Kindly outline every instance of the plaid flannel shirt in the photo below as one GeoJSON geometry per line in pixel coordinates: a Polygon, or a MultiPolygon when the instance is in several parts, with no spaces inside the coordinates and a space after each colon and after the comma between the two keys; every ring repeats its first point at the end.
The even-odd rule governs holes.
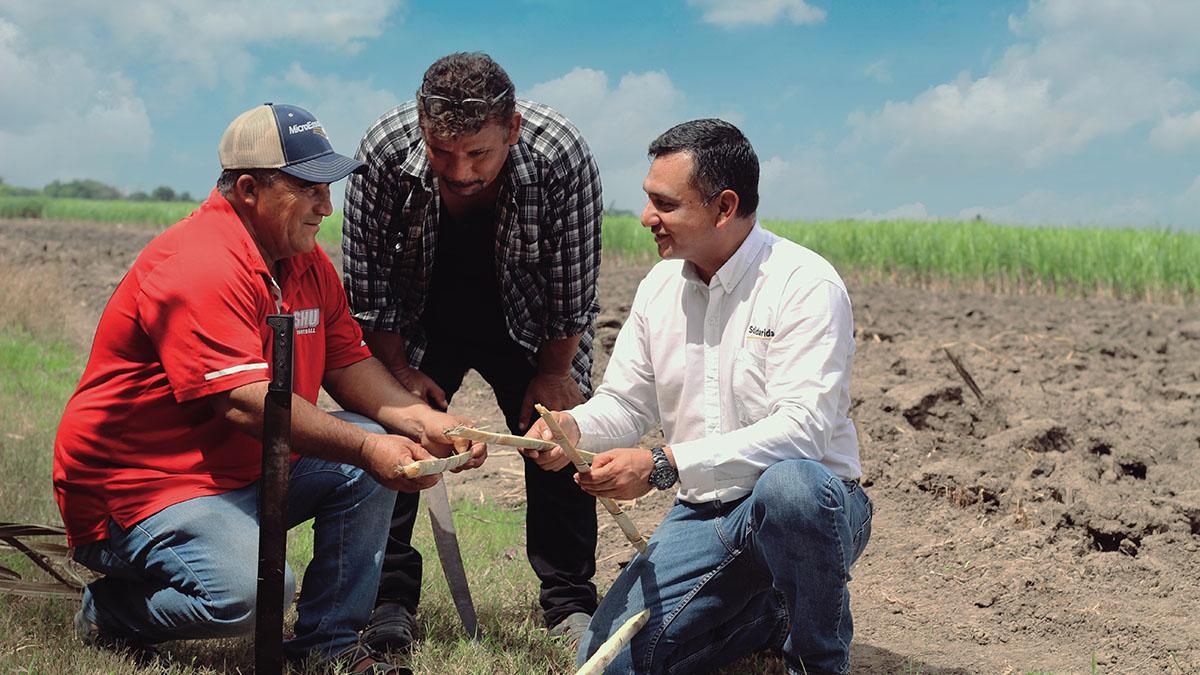
{"type": "MultiPolygon", "coordinates": [[[[599,173],[589,149],[576,128],[559,113],[539,103],[518,99],[516,109],[523,115],[518,143],[512,146],[498,181],[502,181],[497,201],[495,261],[507,333],[526,350],[533,365],[542,341],[582,335],[570,373],[586,396],[591,394],[590,377],[595,318],[599,309],[596,285],[601,256],[601,225],[603,205],[599,173]]],[[[350,175],[344,206],[343,275],[351,312],[365,330],[398,333],[404,337],[409,364],[418,368],[426,350],[426,337],[420,321],[428,295],[439,231],[440,197],[436,177],[428,161],[414,101],[409,101],[383,115],[365,134],[356,156],[368,166],[367,173],[350,175]]]]}

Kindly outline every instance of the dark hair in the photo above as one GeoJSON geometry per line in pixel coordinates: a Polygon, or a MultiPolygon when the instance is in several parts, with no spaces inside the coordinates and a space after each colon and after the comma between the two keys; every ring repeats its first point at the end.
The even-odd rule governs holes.
{"type": "Polygon", "coordinates": [[[460,52],[440,58],[428,68],[418,91],[418,118],[422,130],[437,138],[450,138],[478,133],[487,123],[492,122],[507,125],[515,112],[515,93],[513,84],[506,72],[484,52],[460,52]],[[483,120],[465,118],[458,110],[452,110],[435,118],[428,117],[420,101],[421,95],[435,95],[457,100],[472,98],[491,100],[503,94],[483,120]]]}
{"type": "Polygon", "coordinates": [[[690,121],[676,125],[650,143],[648,153],[650,159],[679,152],[687,153],[693,159],[688,184],[701,194],[707,204],[717,194],[726,189],[733,190],[739,197],[737,215],[743,217],[755,214],[758,204],[759,163],[755,151],[748,140],[737,127],[725,121],[710,118],[690,121]]]}
{"type": "Polygon", "coordinates": [[[242,175],[249,175],[257,182],[269,187],[275,184],[281,173],[279,169],[272,169],[255,168],[251,169],[224,169],[217,180],[216,189],[221,196],[229,197],[236,186],[238,178],[242,175]]]}

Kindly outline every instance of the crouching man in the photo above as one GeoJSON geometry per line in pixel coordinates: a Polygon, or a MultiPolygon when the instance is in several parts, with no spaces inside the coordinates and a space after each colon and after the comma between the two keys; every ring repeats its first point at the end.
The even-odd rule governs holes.
{"type": "MultiPolygon", "coordinates": [[[[352,672],[398,673],[357,643],[375,599],[395,491],[415,492],[435,484],[440,475],[407,480],[395,467],[459,449],[475,455],[465,468],[477,467],[485,458],[485,446],[449,440],[441,432],[465,420],[435,411],[403,388],[369,352],[350,314],[338,274],[314,240],[323,217],[332,214],[329,185],[364,165],[334,152],[319,121],[299,106],[264,104],[242,114],[229,125],[217,150],[223,171],[211,195],[196,211],[154,239],[141,253],[105,307],[82,380],[68,404],[56,435],[53,477],[55,493],[76,560],[105,575],[88,586],[74,626],[86,643],[130,650],[144,662],[158,658],[152,645],[170,640],[241,635],[253,631],[257,579],[258,517],[256,499],[261,467],[263,405],[270,375],[268,314],[293,312],[299,319],[295,335],[288,528],[314,518],[313,558],[306,571],[293,634],[284,649],[290,660],[315,655],[352,672]],[[321,386],[345,409],[379,422],[394,434],[373,434],[314,407],[321,386]]],[[[296,582],[289,568],[284,597],[290,599],[296,582]]]]}

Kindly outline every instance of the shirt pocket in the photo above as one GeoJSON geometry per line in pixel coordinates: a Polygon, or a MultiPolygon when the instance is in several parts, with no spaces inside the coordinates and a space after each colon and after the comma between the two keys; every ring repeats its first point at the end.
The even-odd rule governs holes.
{"type": "Polygon", "coordinates": [[[732,370],[733,401],[738,419],[742,426],[751,424],[765,417],[768,411],[768,403],[766,391],[766,357],[746,348],[739,348],[733,353],[732,370]]]}

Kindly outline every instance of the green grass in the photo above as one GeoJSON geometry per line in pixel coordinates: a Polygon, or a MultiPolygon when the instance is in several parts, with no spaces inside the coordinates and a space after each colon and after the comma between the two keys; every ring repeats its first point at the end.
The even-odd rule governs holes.
{"type": "Polygon", "coordinates": [[[0,197],[0,217],[7,218],[36,218],[41,217],[44,210],[50,199],[42,196],[13,196],[5,195],[0,197]]]}
{"type": "Polygon", "coordinates": [[[26,197],[4,196],[0,198],[0,217],[11,218],[30,217],[51,220],[64,220],[166,226],[178,221],[189,214],[199,204],[184,202],[172,202],[72,199],[58,199],[42,197],[26,197]]]}
{"type": "Polygon", "coordinates": [[[626,216],[604,216],[601,232],[602,250],[606,260],[614,254],[620,258],[642,262],[652,262],[658,259],[653,237],[648,228],[643,227],[638,217],[626,216]]]}
{"type": "Polygon", "coordinates": [[[56,523],[60,516],[50,496],[49,480],[54,436],[58,419],[77,378],[82,361],[73,346],[61,341],[40,342],[31,340],[27,333],[3,327],[0,331],[0,475],[6,476],[0,483],[0,502],[5,510],[0,519],[21,522],[56,523]]]}
{"type": "MultiPolygon", "coordinates": [[[[1200,294],[1200,234],[1171,232],[1166,230],[1004,226],[978,222],[873,222],[851,221],[795,222],[766,221],[765,228],[812,249],[830,261],[846,278],[868,283],[894,283],[924,287],[946,287],[991,292],[1115,298],[1142,301],[1195,303],[1200,294]]],[[[635,217],[606,218],[603,231],[604,253],[638,256],[653,255],[653,242],[635,217]]]]}

